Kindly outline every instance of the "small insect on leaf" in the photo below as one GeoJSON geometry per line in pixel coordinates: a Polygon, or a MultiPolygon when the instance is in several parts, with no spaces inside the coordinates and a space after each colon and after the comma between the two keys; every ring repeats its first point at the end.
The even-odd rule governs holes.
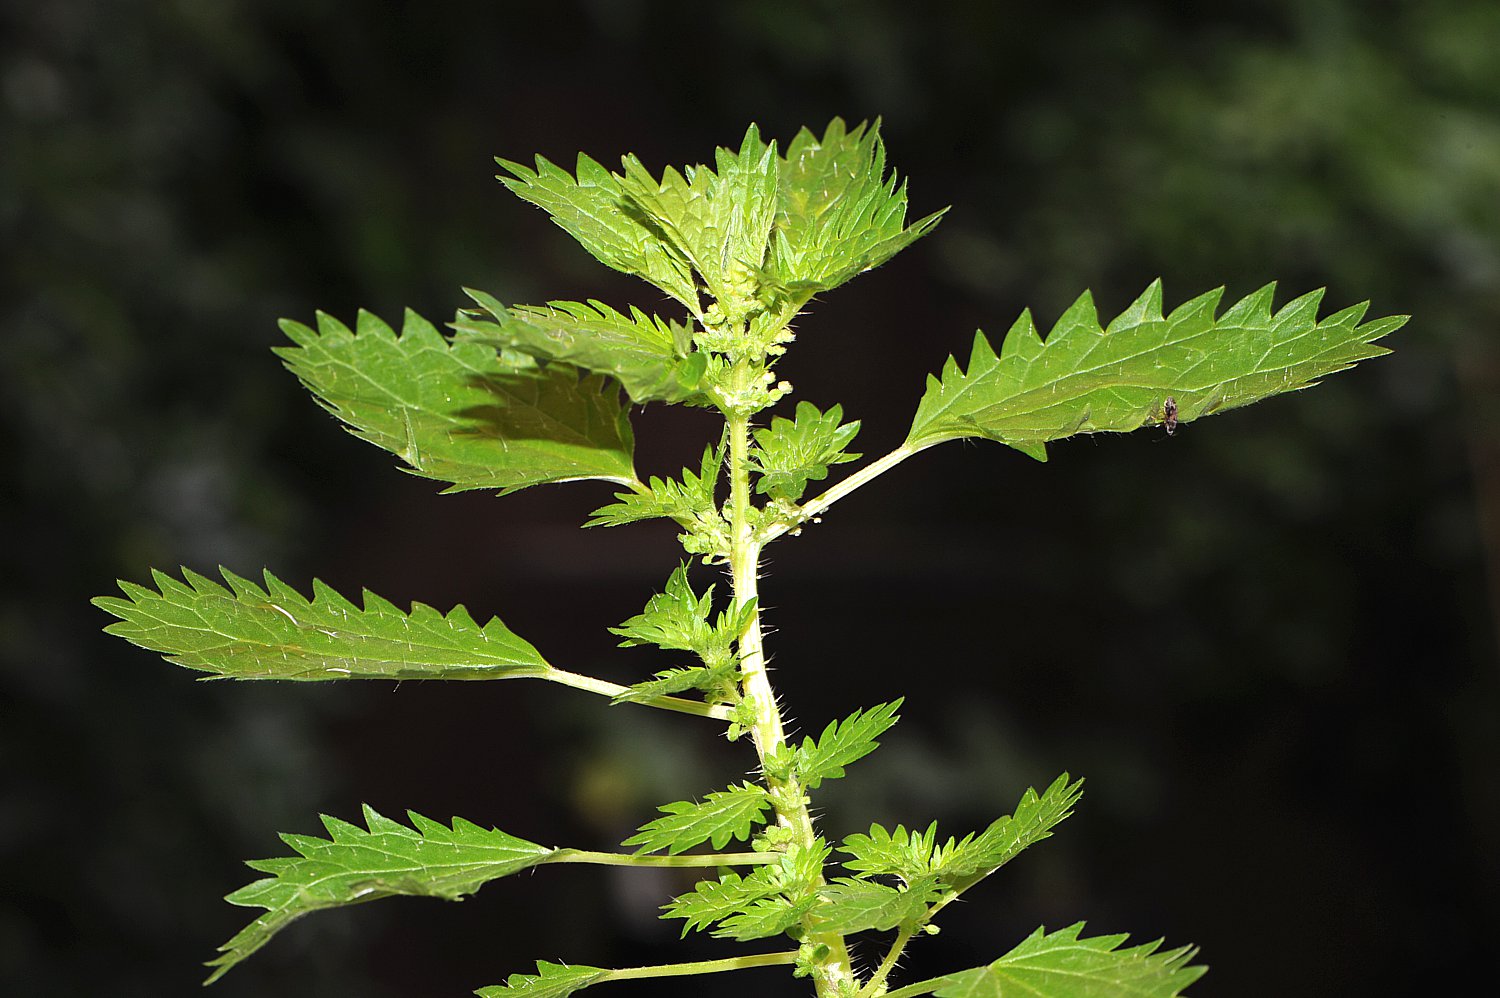
{"type": "Polygon", "coordinates": [[[1178,411],[1175,397],[1168,396],[1163,402],[1163,423],[1168,436],[1174,435],[1178,424],[1177,415],[1178,411]]]}

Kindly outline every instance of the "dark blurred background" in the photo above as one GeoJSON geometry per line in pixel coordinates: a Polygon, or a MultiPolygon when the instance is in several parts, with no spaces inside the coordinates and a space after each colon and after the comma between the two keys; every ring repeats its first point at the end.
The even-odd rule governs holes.
{"type": "MultiPolygon", "coordinates": [[[[316,813],[455,813],[542,842],[610,849],[662,801],[703,793],[743,774],[750,757],[692,719],[624,709],[546,684],[210,685],[98,631],[107,619],[86,601],[159,565],[258,572],[498,615],[560,665],[626,682],[671,663],[646,650],[617,651],[604,628],[636,612],[678,559],[670,528],[576,529],[610,491],[596,482],[535,489],[512,497],[442,496],[321,414],[271,355],[277,317],[414,309],[442,321],[471,284],[512,302],[587,296],[660,308],[657,292],[605,269],[492,179],[491,157],[640,154],[652,166],[703,161],[753,121],[784,142],[802,125],[883,115],[892,163],[911,177],[914,214],[954,205],[935,235],[815,305],[782,369],[803,397],[865,421],[860,450],[876,456],[901,441],[927,372],[1030,305],[1048,323],[1086,286],[1111,316],[1160,274],[1172,304],[1223,283],[1232,299],[1278,279],[1286,297],[1326,284],[1330,309],[1373,298],[1372,314],[1412,313],[1395,350],[1314,390],[1162,434],[1083,438],[1057,446],[1045,466],[999,446],[953,444],[925,453],[836,508],[826,522],[772,548],[766,592],[778,683],[800,731],[904,693],[906,717],[879,752],[818,798],[833,838],[879,821],[977,828],[1065,768],[1090,780],[1077,815],[947,917],[943,934],[913,948],[903,980],[987,962],[1042,922],[1200,945],[1212,972],[1194,992],[1221,996],[1467,993],[1454,982],[1491,965],[1498,889],[1496,591],[1500,530],[1500,5],[1487,1],[1231,0],[1191,16],[1165,4],[806,2],[381,3],[322,0],[10,0],[0,6],[0,412],[6,435],[0,699],[0,993],[33,996],[193,994],[212,950],[254,914],[216,900],[253,876],[239,861],[283,852],[274,831],[317,831],[316,813]]],[[[544,958],[611,966],[730,954],[734,944],[676,938],[654,908],[685,884],[652,874],[566,867],[499,882],[460,906],[407,898],[307,918],[214,988],[215,996],[460,995],[544,958]]],[[[637,419],[641,471],[666,474],[695,459],[714,424],[706,414],[653,408],[637,419]]],[[[802,985],[760,970],[701,982],[610,986],[632,994],[802,994],[802,985]]]]}

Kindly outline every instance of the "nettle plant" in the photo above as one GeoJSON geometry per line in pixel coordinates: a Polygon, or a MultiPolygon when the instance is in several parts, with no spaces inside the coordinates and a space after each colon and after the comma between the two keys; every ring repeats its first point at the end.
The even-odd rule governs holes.
{"type": "Polygon", "coordinates": [[[1178,425],[1296,389],[1386,351],[1372,344],[1406,317],[1362,321],[1365,304],[1318,319],[1321,291],[1273,308],[1273,284],[1220,311],[1221,291],[1207,292],[1165,313],[1159,281],[1105,327],[1084,293],[1042,338],[1029,312],[1016,319],[998,351],[979,333],[965,368],[952,358],[927,384],[904,442],[808,500],[805,493],[846,462],[860,423],[800,400],[788,415],[769,415],[793,393],[774,366],[794,339],[791,324],[815,297],[886,261],[936,226],[943,211],[906,224],[906,189],[887,169],[878,126],[849,129],[837,119],[819,136],[804,129],[781,151],[751,127],[737,150],[717,149],[713,163],[655,175],[631,155],[616,173],[581,155],[572,174],[538,156],[534,167],[500,160],[507,188],[545,211],[604,265],[642,278],[682,307],[670,319],[592,301],[509,307],[477,290],[445,332],[408,310],[400,332],[365,312],[352,329],[321,313],[315,327],[284,321],[292,346],[276,350],[290,371],[357,436],[397,455],[413,473],[462,489],[509,491],[550,483],[598,478],[619,488],[587,525],[619,526],[663,517],[677,523],[686,559],[638,614],[612,629],[627,646],[652,645],[671,653],[670,666],[629,687],[560,669],[496,618],[479,625],[461,605],[445,613],[418,602],[408,613],[367,591],[360,607],[315,580],[310,598],[268,573],[260,585],[223,570],[224,585],[187,570],[94,602],[119,619],[106,630],[213,678],[314,681],[364,679],[542,679],[603,696],[609,703],[677,712],[706,720],[706,733],[748,742],[756,755],[749,779],[664,806],[615,852],[545,846],[458,817],[447,824],[408,811],[406,824],[365,807],[362,826],[323,816],[327,836],[282,835],[293,855],[248,863],[265,876],[227,896],[230,903],[264,910],[211,960],[213,982],[302,914],[401,894],[457,899],[498,878],[551,863],[704,869],[696,887],[665,903],[663,917],[735,942],[781,941],[722,959],[620,969],[546,962],[476,994],[557,998],[603,982],[783,966],[823,997],[1178,995],[1204,972],[1190,947],[1126,946],[1125,935],[1084,935],[1083,924],[1034,932],[987,965],[896,987],[891,977],[910,942],[934,931],[950,905],[1070,816],[1082,784],[1064,773],[981,830],[946,838],[935,829],[872,826],[829,841],[814,822],[810,796],[872,750],[897,719],[900,701],[864,707],[795,743],[768,675],[758,595],[763,548],[824,515],[834,503],[930,446],[970,438],[996,441],[1044,461],[1047,443],[1080,434],[1178,425]],[[723,430],[677,479],[641,478],[634,468],[631,407],[655,402],[710,408],[723,416],[723,430]],[[728,575],[727,599],[693,585],[687,565],[699,561],[728,575]],[[878,933],[867,960],[851,960],[850,936],[878,933]]]}

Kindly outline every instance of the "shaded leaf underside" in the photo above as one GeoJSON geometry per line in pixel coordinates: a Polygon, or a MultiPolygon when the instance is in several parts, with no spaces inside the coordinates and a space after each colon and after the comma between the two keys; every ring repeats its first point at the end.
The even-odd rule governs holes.
{"type": "Polygon", "coordinates": [[[632,432],[616,384],[598,375],[581,378],[572,366],[556,364],[544,368],[507,363],[490,344],[468,339],[447,340],[428,322],[408,310],[400,337],[377,317],[362,311],[354,331],[323,313],[318,315],[318,330],[286,320],[281,327],[297,345],[275,351],[324,407],[348,425],[355,435],[398,456],[417,475],[450,483],[449,491],[489,488],[507,492],[540,483],[594,478],[624,483],[634,481],[632,432]]]}
{"type": "Polygon", "coordinates": [[[590,157],[581,154],[576,160],[576,177],[538,155],[534,168],[497,158],[497,162],[513,176],[498,177],[517,196],[543,209],[598,260],[611,268],[646,279],[697,314],[700,305],[690,263],[662,234],[631,211],[617,178],[590,157]]]}
{"type": "Polygon", "coordinates": [[[485,342],[516,349],[543,360],[560,361],[617,378],[635,403],[657,400],[676,402],[697,397],[696,374],[701,374],[702,356],[689,357],[692,328],[632,309],[627,315],[593,299],[586,303],[559,301],[543,306],[505,306],[488,294],[466,288],[466,292],[489,315],[489,320],[471,312],[454,324],[456,329],[485,342]]]}
{"type": "Polygon", "coordinates": [[[300,680],[371,679],[489,679],[544,675],[552,669],[535,648],[493,617],[481,627],[461,605],[444,614],[425,604],[414,604],[409,615],[367,590],[360,608],[317,580],[311,600],[266,571],[263,588],[221,568],[229,588],[185,569],[186,584],[160,571],[152,574],[159,591],[127,582],[119,583],[127,598],[99,597],[93,603],[121,620],[104,629],[184,667],[226,678],[300,680]]]}
{"type": "Polygon", "coordinates": [[[1166,399],[1175,401],[1175,419],[1182,423],[1312,385],[1318,379],[1388,351],[1372,342],[1400,327],[1407,317],[1395,316],[1361,323],[1367,302],[1317,320],[1323,291],[1310,292],[1272,312],[1275,284],[1265,286],[1216,317],[1222,289],[1205,293],[1163,316],[1161,281],[1156,282],[1106,329],[1100,326],[1091,296],[1086,293],[1061,317],[1043,342],[1028,311],[1011,327],[998,357],[982,333],[976,335],[967,371],[950,358],[940,377],[930,377],[906,443],[913,450],[965,436],[996,440],[1045,461],[1045,443],[1079,433],[1122,432],[1166,421],[1166,399]]]}

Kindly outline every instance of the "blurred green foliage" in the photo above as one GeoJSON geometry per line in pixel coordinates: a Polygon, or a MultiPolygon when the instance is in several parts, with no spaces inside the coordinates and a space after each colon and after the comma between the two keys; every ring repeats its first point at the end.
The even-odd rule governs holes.
{"type": "MultiPolygon", "coordinates": [[[[771,601],[781,685],[809,732],[846,707],[843,671],[856,661],[872,702],[901,693],[923,647],[973,669],[953,703],[909,701],[899,733],[828,797],[830,833],[848,808],[883,821],[971,822],[1062,767],[1089,777],[1090,794],[1054,848],[1017,868],[1011,892],[913,956],[943,968],[993,956],[994,941],[1081,917],[1203,945],[1215,995],[1435,994],[1477,966],[1497,926],[1496,627],[1485,573],[1500,545],[1500,6],[1484,1],[1235,0],[1192,15],[1144,2],[1120,5],[608,0],[547,5],[49,0],[0,8],[0,411],[13,444],[0,499],[7,526],[0,611],[0,992],[33,995],[181,993],[238,915],[211,898],[243,881],[239,858],[267,854],[270,827],[307,832],[318,810],[351,815],[362,797],[381,809],[487,815],[534,840],[617,841],[660,797],[734,775],[732,757],[684,751],[670,722],[653,738],[593,734],[595,706],[557,694],[405,685],[395,692],[204,686],[102,637],[87,599],[153,562],[277,573],[503,615],[558,660],[640,679],[661,663],[614,649],[603,624],[626,617],[669,566],[640,534],[574,530],[605,493],[585,484],[537,495],[437,497],[337,431],[271,358],[277,317],[454,308],[459,285],[486,286],[508,301],[582,296],[652,308],[489,178],[489,156],[637,153],[653,169],[734,137],[747,119],[783,139],[804,123],[879,115],[918,212],[955,204],[931,241],[807,316],[786,373],[818,405],[841,401],[871,451],[898,441],[924,373],[1029,305],[1047,322],[1087,286],[1107,312],[1160,273],[1175,300],[1224,282],[1241,294],[1272,278],[1416,316],[1391,356],[1301,398],[1164,438],[1110,439],[1061,447],[1046,468],[987,445],[929,454],[779,552],[771,601]],[[572,788],[565,800],[500,774],[478,786],[468,777],[493,753],[567,743],[541,770],[572,788]],[[550,612],[548,593],[567,589],[606,607],[594,632],[550,612]],[[1085,534],[1050,529],[1052,511],[1089,515],[1085,534]],[[834,368],[832,343],[867,341],[865,356],[834,368]],[[863,635],[866,620],[903,621],[911,637],[863,635]],[[921,350],[892,346],[912,326],[928,331],[921,350]],[[390,538],[382,550],[352,540],[374,530],[390,538]]],[[[217,994],[436,993],[524,967],[535,955],[599,962],[662,938],[655,907],[673,888],[631,873],[582,908],[554,912],[523,884],[483,893],[458,914],[417,902],[302,925],[256,970],[217,994]]],[[[694,427],[640,434],[668,441],[641,471],[674,471],[702,450],[694,427]]]]}

